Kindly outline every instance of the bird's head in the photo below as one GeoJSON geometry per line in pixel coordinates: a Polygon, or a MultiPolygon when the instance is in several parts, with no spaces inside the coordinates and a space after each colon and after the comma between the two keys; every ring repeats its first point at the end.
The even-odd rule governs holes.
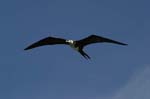
{"type": "Polygon", "coordinates": [[[65,41],[71,44],[75,43],[74,42],[73,40],[67,40],[65,41]]]}

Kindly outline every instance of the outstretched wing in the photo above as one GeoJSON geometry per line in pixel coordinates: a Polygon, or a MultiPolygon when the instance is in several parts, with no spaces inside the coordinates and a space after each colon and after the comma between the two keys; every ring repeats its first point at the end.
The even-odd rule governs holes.
{"type": "Polygon", "coordinates": [[[65,39],[60,38],[48,37],[46,38],[45,38],[37,42],[36,42],[24,49],[25,50],[31,49],[37,47],[46,45],[50,45],[61,44],[67,44],[65,39]]]}
{"type": "Polygon", "coordinates": [[[116,41],[111,39],[99,36],[95,35],[91,35],[86,38],[76,41],[76,44],[83,47],[89,44],[96,43],[100,43],[104,42],[113,43],[121,45],[127,45],[127,44],[116,41]]]}

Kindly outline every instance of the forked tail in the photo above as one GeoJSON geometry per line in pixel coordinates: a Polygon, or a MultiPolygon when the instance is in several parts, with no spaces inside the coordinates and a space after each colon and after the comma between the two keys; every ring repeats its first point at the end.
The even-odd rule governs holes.
{"type": "Polygon", "coordinates": [[[83,50],[80,50],[79,53],[86,59],[91,59],[91,57],[86,54],[83,50]]]}

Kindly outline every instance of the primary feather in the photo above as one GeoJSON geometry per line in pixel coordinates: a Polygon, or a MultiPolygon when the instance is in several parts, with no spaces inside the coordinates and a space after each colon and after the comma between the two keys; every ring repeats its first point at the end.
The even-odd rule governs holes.
{"type": "Polygon", "coordinates": [[[100,36],[95,35],[91,35],[83,39],[76,41],[77,45],[79,45],[83,47],[89,44],[98,43],[106,42],[109,43],[113,43],[121,45],[127,45],[127,44],[120,42],[107,38],[100,36]]]}
{"type": "Polygon", "coordinates": [[[48,37],[46,38],[45,38],[39,41],[34,43],[23,50],[28,50],[33,48],[46,45],[50,45],[61,44],[67,44],[65,39],[60,38],[48,37]]]}

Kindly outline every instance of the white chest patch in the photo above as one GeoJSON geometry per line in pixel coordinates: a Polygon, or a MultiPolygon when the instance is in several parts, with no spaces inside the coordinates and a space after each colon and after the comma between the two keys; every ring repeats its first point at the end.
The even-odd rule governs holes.
{"type": "Polygon", "coordinates": [[[75,42],[72,40],[66,40],[66,42],[68,42],[71,48],[72,48],[77,51],[79,50],[79,47],[75,47],[75,42]]]}

